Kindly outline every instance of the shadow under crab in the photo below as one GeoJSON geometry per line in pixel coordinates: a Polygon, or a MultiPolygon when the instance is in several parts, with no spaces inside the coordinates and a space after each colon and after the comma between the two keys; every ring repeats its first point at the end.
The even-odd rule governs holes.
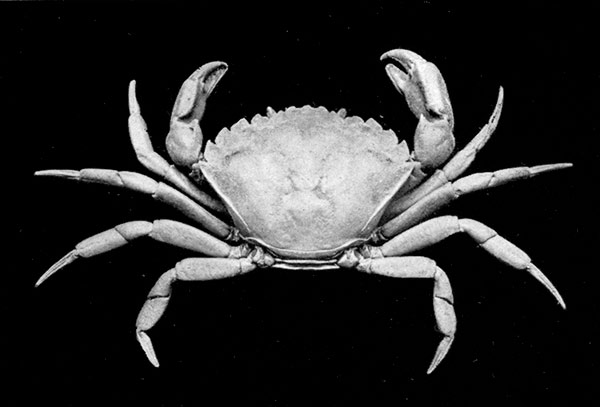
{"type": "Polygon", "coordinates": [[[135,94],[135,82],[131,83],[129,91],[129,128],[131,140],[139,161],[151,172],[160,177],[160,181],[139,173],[105,169],[53,170],[37,171],[37,175],[54,176],[117,186],[142,192],[173,207],[191,219],[198,227],[171,220],[135,221],[122,224],[84,240],[38,279],[37,286],[61,268],[79,258],[91,257],[114,249],[141,237],[147,237],[196,252],[204,256],[184,259],[162,275],[149,293],[136,322],[136,335],[151,363],[159,365],[148,331],[157,323],[167,307],[174,281],[208,280],[230,277],[261,267],[304,269],[345,268],[399,278],[426,278],[434,280],[433,303],[437,326],[443,336],[428,370],[432,372],[448,352],[457,329],[452,290],[447,274],[430,258],[408,255],[457,233],[465,233],[492,255],[515,269],[526,271],[542,283],[564,308],[565,304],[557,290],[523,251],[478,221],[450,216],[433,217],[436,211],[462,195],[571,165],[567,163],[511,168],[461,177],[495,130],[504,100],[502,88],[491,119],[464,148],[454,155],[454,116],[444,80],[435,65],[411,51],[397,49],[382,55],[396,62],[386,65],[387,74],[419,121],[414,135],[413,152],[390,130],[385,130],[374,120],[346,116],[345,111],[331,112],[322,107],[294,107],[278,112],[268,109],[266,118],[257,114],[250,123],[243,119],[229,129],[223,129],[202,153],[203,136],[200,127],[207,99],[227,69],[226,63],[214,62],[202,66],[184,82],[176,101],[166,142],[170,158],[178,167],[189,169],[191,177],[185,175],[154,151],[135,94]],[[199,189],[192,179],[207,179],[219,199],[199,189]],[[229,215],[233,226],[222,220],[229,215]]]}

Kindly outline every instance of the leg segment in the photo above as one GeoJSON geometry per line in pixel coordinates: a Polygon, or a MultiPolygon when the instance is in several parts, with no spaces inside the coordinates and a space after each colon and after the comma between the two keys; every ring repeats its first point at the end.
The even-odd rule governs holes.
{"type": "Polygon", "coordinates": [[[150,291],[136,321],[136,336],[149,360],[156,367],[160,366],[151,341],[146,331],[152,328],[162,316],[169,302],[172,286],[175,281],[201,281],[219,279],[230,277],[251,271],[256,267],[248,258],[231,259],[195,258],[189,258],[180,262],[173,268],[163,274],[150,291]]]}
{"type": "Polygon", "coordinates": [[[498,259],[517,270],[525,270],[545,286],[552,294],[563,308],[567,307],[558,291],[545,275],[532,263],[528,255],[512,243],[497,234],[494,230],[479,222],[469,219],[460,219],[454,216],[443,216],[428,220],[400,234],[380,247],[381,253],[386,257],[404,255],[434,244],[456,233],[466,233],[481,247],[498,259]]]}
{"type": "Polygon", "coordinates": [[[182,193],[166,184],[161,182],[157,182],[151,178],[138,173],[105,169],[84,169],[79,171],[75,170],[51,170],[37,171],[34,175],[45,176],[52,176],[93,183],[97,183],[120,187],[144,193],[177,209],[188,217],[197,222],[217,237],[226,238],[232,233],[231,228],[225,223],[210,213],[197,203],[182,193]]]}
{"type": "Polygon", "coordinates": [[[422,184],[411,191],[407,194],[400,197],[395,201],[390,204],[386,211],[385,217],[388,218],[395,216],[409,208],[426,195],[445,184],[456,179],[467,169],[474,160],[477,154],[485,145],[495,130],[499,121],[502,109],[504,94],[502,86],[498,95],[496,106],[488,122],[468,144],[460,151],[440,170],[436,170],[434,174],[422,184]]]}
{"type": "Polygon", "coordinates": [[[129,108],[130,112],[129,123],[129,131],[131,141],[138,159],[142,165],[179,189],[197,202],[213,210],[224,212],[225,209],[221,202],[213,198],[204,192],[198,189],[189,179],[157,153],[154,150],[149,137],[146,124],[140,113],[140,109],[135,92],[135,81],[131,81],[129,88],[129,108]]]}
{"type": "Polygon", "coordinates": [[[410,109],[419,120],[414,137],[414,155],[416,160],[421,163],[422,167],[426,171],[437,167],[445,162],[451,154],[454,148],[455,142],[452,132],[454,125],[453,113],[445,82],[437,67],[412,51],[396,49],[382,55],[382,59],[390,58],[400,64],[405,71],[392,64],[386,65],[386,71],[395,86],[405,97],[410,109]]]}
{"type": "Polygon", "coordinates": [[[454,301],[451,286],[448,278],[444,271],[437,267],[433,260],[423,257],[414,257],[396,257],[369,259],[364,259],[360,261],[357,267],[360,271],[399,278],[429,278],[434,280],[433,304],[437,327],[444,337],[438,346],[434,357],[426,373],[431,373],[443,359],[447,353],[453,341],[456,330],[456,317],[453,305],[454,301]]]}
{"type": "Polygon", "coordinates": [[[57,271],[79,258],[89,258],[110,251],[127,244],[136,239],[147,236],[152,239],[213,257],[227,258],[241,254],[242,246],[234,247],[194,227],[178,222],[170,220],[157,220],[153,222],[141,221],[133,221],[122,224],[81,241],[75,248],[56,263],[40,277],[36,284],[38,286],[57,271]]]}
{"type": "Polygon", "coordinates": [[[473,174],[459,179],[454,182],[446,182],[412,204],[406,210],[384,224],[375,232],[375,240],[381,239],[386,240],[398,234],[425,219],[447,204],[464,194],[494,187],[516,180],[526,179],[544,172],[572,167],[570,163],[560,163],[528,167],[520,167],[504,169],[499,171],[473,174]]]}

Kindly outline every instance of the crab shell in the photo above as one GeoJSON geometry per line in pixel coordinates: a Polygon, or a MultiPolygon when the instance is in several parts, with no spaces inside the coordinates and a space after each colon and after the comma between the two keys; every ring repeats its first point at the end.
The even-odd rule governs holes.
{"type": "Polygon", "coordinates": [[[373,118],[365,121],[357,117],[347,117],[320,107],[305,106],[301,108],[292,107],[266,117],[256,115],[250,124],[243,118],[229,130],[224,128],[216,138],[215,143],[208,142],[203,158],[196,165],[224,202],[243,240],[260,245],[281,259],[330,259],[344,249],[367,241],[378,223],[388,203],[407,180],[416,164],[410,160],[410,153],[405,141],[399,143],[394,131],[384,130],[373,118]]]}

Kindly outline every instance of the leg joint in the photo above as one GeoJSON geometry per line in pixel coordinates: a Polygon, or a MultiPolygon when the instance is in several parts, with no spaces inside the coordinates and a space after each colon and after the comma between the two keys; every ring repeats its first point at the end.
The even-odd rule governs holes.
{"type": "Polygon", "coordinates": [[[154,224],[150,222],[146,221],[132,221],[125,223],[121,224],[115,227],[115,229],[125,240],[130,241],[140,237],[146,236],[150,234],[154,228],[154,224]]]}
{"type": "Polygon", "coordinates": [[[475,220],[469,219],[463,218],[465,219],[459,219],[459,225],[462,231],[466,232],[469,235],[480,245],[484,243],[494,237],[497,236],[497,232],[485,225],[475,220]]]}
{"type": "Polygon", "coordinates": [[[172,284],[177,278],[177,273],[175,267],[162,274],[148,294],[148,299],[151,299],[159,297],[170,297],[172,288],[172,284]]]}

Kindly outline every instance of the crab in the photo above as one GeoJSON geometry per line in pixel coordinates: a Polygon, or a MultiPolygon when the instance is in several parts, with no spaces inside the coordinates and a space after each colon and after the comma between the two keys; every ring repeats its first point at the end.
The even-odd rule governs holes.
{"type": "Polygon", "coordinates": [[[144,236],[197,253],[198,257],[185,258],[160,276],[149,293],[136,321],[136,337],[151,364],[160,366],[148,332],[165,313],[175,281],[201,281],[226,278],[250,272],[258,267],[305,270],[349,269],[397,278],[422,278],[434,280],[433,303],[436,325],[442,337],[427,372],[431,373],[445,357],[455,337],[456,323],[453,293],[447,274],[431,259],[412,253],[461,232],[471,237],[475,243],[508,266],[527,272],[544,285],[564,309],[566,305],[555,287],[524,252],[489,227],[475,220],[446,215],[436,216],[437,210],[463,195],[572,165],[567,163],[511,168],[461,177],[497,127],[503,103],[502,86],[490,120],[466,146],[455,155],[454,118],[446,84],[437,67],[412,51],[397,48],[383,54],[386,72],[418,120],[412,150],[390,130],[385,130],[374,120],[347,116],[345,109],[330,111],[323,107],[292,107],[279,111],[267,107],[266,117],[258,114],[249,122],[244,119],[219,133],[214,142],[208,140],[202,152],[204,138],[200,126],[208,99],[229,66],[223,62],[205,63],[184,82],[174,105],[166,146],[172,165],[154,150],[136,97],[135,80],[129,86],[129,134],[137,159],[160,180],[135,172],[95,169],[37,171],[36,175],[58,177],[136,190],[175,208],[192,221],[192,225],[169,219],[126,222],[83,240],[38,279],[36,286],[74,260],[100,255],[144,236]]]}

